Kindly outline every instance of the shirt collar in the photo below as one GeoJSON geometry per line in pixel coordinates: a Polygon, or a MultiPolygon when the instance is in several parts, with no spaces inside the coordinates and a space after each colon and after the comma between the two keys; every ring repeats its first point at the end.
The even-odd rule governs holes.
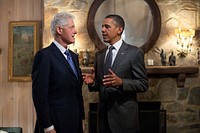
{"type": "MultiPolygon", "coordinates": [[[[122,44],[122,37],[120,40],[113,44],[114,48],[118,51],[122,44]]],[[[110,46],[111,45],[107,46],[110,47],[110,46]]]]}
{"type": "Polygon", "coordinates": [[[57,46],[59,50],[63,53],[66,51],[66,48],[65,48],[55,40],[52,42],[57,46]]]}

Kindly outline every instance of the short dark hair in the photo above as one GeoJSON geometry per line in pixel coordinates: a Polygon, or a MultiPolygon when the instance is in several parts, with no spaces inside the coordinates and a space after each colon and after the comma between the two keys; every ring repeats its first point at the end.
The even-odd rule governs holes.
{"type": "Polygon", "coordinates": [[[114,20],[117,26],[121,26],[123,29],[124,31],[125,25],[124,19],[120,16],[116,14],[111,14],[109,15],[108,15],[104,18],[110,18],[114,20]]]}

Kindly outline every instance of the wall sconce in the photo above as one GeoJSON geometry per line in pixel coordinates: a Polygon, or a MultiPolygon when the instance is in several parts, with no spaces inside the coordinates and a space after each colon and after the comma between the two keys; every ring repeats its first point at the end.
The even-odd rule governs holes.
{"type": "Polygon", "coordinates": [[[195,35],[195,30],[191,29],[184,29],[184,30],[180,28],[176,28],[175,30],[175,34],[177,38],[177,45],[180,45],[181,47],[181,49],[176,51],[178,51],[178,54],[176,54],[180,57],[186,57],[189,52],[191,52],[192,42],[193,44],[193,38],[195,35]]]}

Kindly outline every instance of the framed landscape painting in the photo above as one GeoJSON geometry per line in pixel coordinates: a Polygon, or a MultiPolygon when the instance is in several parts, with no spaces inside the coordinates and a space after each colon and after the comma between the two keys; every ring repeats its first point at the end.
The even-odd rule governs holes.
{"type": "Polygon", "coordinates": [[[8,73],[9,73],[8,77],[9,81],[31,81],[31,75],[33,59],[35,54],[38,50],[39,40],[39,21],[13,21],[9,23],[9,49],[8,47],[9,54],[8,52],[9,57],[8,61],[9,65],[8,73]]]}

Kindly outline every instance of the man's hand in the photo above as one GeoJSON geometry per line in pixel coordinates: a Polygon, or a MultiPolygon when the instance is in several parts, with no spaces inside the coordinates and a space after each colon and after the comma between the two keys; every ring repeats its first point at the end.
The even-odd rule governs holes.
{"type": "Polygon", "coordinates": [[[95,76],[94,71],[95,71],[93,67],[92,70],[92,72],[90,73],[82,73],[82,76],[85,84],[89,85],[93,85],[94,83],[95,76]]]}
{"type": "Polygon", "coordinates": [[[85,124],[84,120],[82,120],[82,123],[83,133],[85,129],[85,124]]]}
{"type": "Polygon", "coordinates": [[[113,86],[111,87],[116,87],[116,88],[122,85],[122,79],[117,76],[110,68],[109,70],[110,74],[106,75],[104,75],[103,83],[105,85],[103,86],[110,87],[113,86]]]}
{"type": "Polygon", "coordinates": [[[48,133],[56,133],[55,129],[52,129],[52,130],[45,132],[48,133]]]}

